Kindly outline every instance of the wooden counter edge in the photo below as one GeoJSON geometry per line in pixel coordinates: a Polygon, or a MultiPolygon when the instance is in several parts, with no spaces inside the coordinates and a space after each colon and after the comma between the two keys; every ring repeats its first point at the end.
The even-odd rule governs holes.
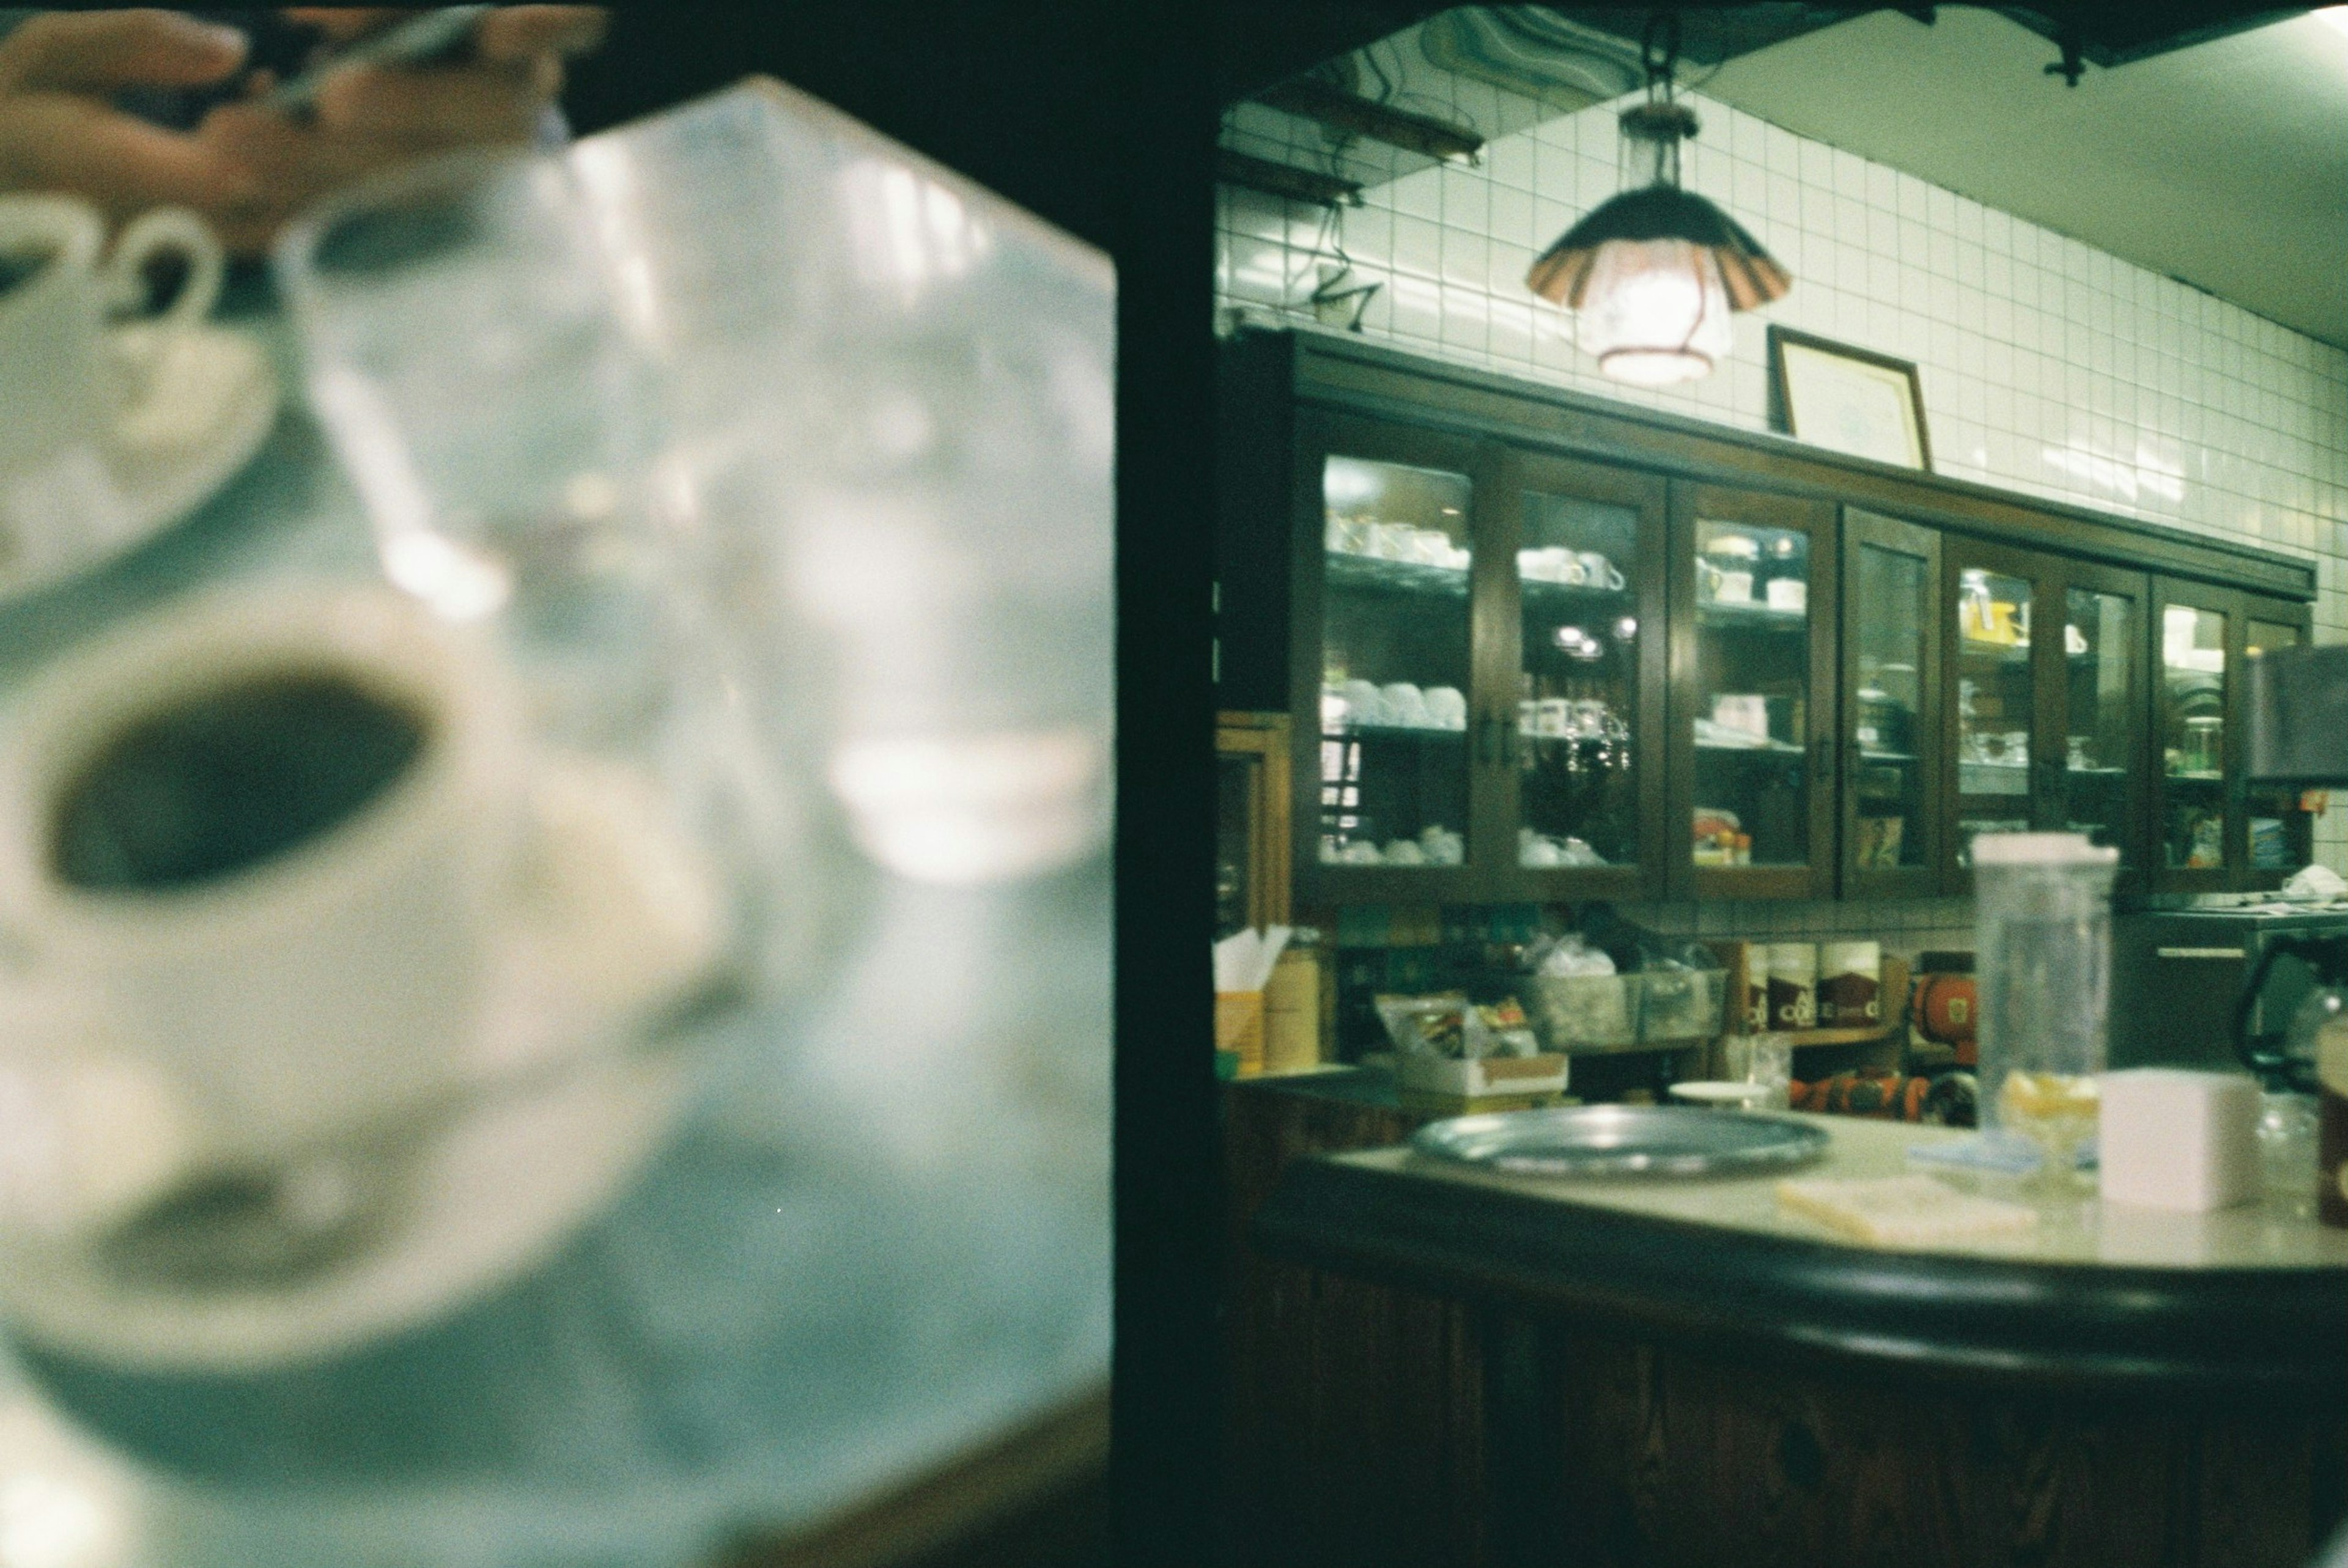
{"type": "Polygon", "coordinates": [[[1780,1358],[1850,1360],[1901,1374],[2063,1392],[2170,1393],[2291,1402],[2339,1400],[2348,1389],[2348,1268],[2163,1269],[1864,1249],[1572,1205],[1311,1156],[1290,1163],[1250,1227],[1252,1242],[1272,1256],[1535,1317],[1593,1322],[1653,1337],[1780,1358]]]}

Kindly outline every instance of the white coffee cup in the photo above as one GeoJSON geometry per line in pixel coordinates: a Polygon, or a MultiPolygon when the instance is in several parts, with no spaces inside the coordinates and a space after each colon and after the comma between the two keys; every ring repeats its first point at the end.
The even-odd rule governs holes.
{"type": "Polygon", "coordinates": [[[1424,693],[1414,682],[1395,682],[1385,685],[1381,692],[1387,723],[1401,727],[1429,728],[1429,715],[1424,693]]]}
{"type": "Polygon", "coordinates": [[[0,261],[12,281],[0,292],[0,541],[15,552],[70,553],[85,536],[118,526],[122,505],[99,455],[118,412],[175,333],[200,323],[217,299],[222,271],[221,246],[199,217],[181,209],[154,209],[127,224],[108,252],[104,221],[97,209],[70,197],[0,196],[0,261]],[[189,275],[169,307],[140,333],[110,342],[107,329],[112,317],[135,312],[144,300],[142,271],[151,259],[172,251],[185,257],[189,275]]]}
{"type": "Polygon", "coordinates": [[[1427,688],[1424,693],[1424,705],[1432,727],[1451,730],[1464,730],[1466,726],[1466,706],[1464,695],[1458,689],[1447,686],[1427,688]]]}
{"type": "Polygon", "coordinates": [[[1807,610],[1807,582],[1791,577],[1770,579],[1766,588],[1766,601],[1770,609],[1782,611],[1799,611],[1807,610]]]}
{"type": "Polygon", "coordinates": [[[1748,570],[1725,570],[1719,574],[1717,586],[1713,596],[1717,602],[1740,604],[1752,602],[1753,598],[1754,574],[1748,570]]]}
{"type": "Polygon", "coordinates": [[[1563,852],[1556,843],[1545,837],[1538,836],[1519,845],[1519,865],[1533,867],[1555,867],[1564,864],[1563,852]]]}
{"type": "Polygon", "coordinates": [[[1346,707],[1349,723],[1354,725],[1382,724],[1387,722],[1385,704],[1377,686],[1367,680],[1354,679],[1346,682],[1338,689],[1346,707]]]}
{"type": "Polygon", "coordinates": [[[498,922],[511,897],[527,826],[528,773],[516,694],[500,661],[478,634],[443,624],[416,601],[386,589],[315,586],[232,591],[200,600],[68,657],[25,692],[0,766],[0,924],[28,986],[70,1001],[105,1048],[170,1087],[201,1153],[263,1155],[427,1101],[482,1075],[480,1018],[498,922]],[[68,880],[60,869],[62,805],[114,743],[146,721],[259,682],[319,676],[409,715],[421,732],[418,746],[386,783],[304,839],[196,878],[102,887],[68,880]]]}
{"type": "Polygon", "coordinates": [[[1590,587],[1620,592],[1625,586],[1626,580],[1622,572],[1601,551],[1585,551],[1575,557],[1581,569],[1582,580],[1590,587]]]}
{"type": "Polygon", "coordinates": [[[1768,733],[1768,719],[1766,697],[1756,694],[1725,694],[1715,696],[1712,722],[1720,728],[1740,732],[1757,738],[1766,738],[1768,733]]]}

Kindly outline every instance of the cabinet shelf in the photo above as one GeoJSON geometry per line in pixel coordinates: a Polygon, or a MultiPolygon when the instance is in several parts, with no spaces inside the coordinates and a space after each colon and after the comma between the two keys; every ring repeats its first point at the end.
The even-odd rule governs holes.
{"type": "Polygon", "coordinates": [[[1809,620],[1807,610],[1793,610],[1774,609],[1762,603],[1746,604],[1699,600],[1695,610],[1698,626],[1778,633],[1807,633],[1809,620]]]}
{"type": "Polygon", "coordinates": [[[1470,586],[1468,569],[1330,551],[1325,556],[1325,581],[1329,587],[1447,598],[1466,599],[1470,586]]]}
{"type": "Polygon", "coordinates": [[[1694,743],[1694,750],[1715,754],[1735,754],[1773,757],[1799,756],[1804,754],[1805,747],[1774,740],[1760,745],[1725,744],[1698,741],[1694,743]]]}
{"type": "Polygon", "coordinates": [[[1959,785],[1961,795],[2024,796],[2030,794],[2027,764],[2011,764],[1961,762],[1959,765],[1959,785]]]}
{"type": "Polygon", "coordinates": [[[1411,741],[1424,743],[1463,743],[1466,737],[1465,729],[1387,725],[1354,725],[1337,730],[1323,730],[1323,739],[1334,740],[1411,741]]]}
{"type": "Polygon", "coordinates": [[[1619,605],[1628,604],[1635,598],[1632,589],[1614,589],[1554,582],[1543,579],[1519,579],[1523,600],[1528,602],[1542,600],[1556,601],[1619,605]]]}

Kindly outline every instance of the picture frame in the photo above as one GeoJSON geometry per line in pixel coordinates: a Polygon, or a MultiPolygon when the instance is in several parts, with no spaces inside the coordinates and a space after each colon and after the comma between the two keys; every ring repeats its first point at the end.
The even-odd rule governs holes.
{"type": "Polygon", "coordinates": [[[1931,472],[1928,430],[1918,366],[1913,363],[1773,324],[1768,329],[1771,429],[1831,450],[1926,472],[1931,472]]]}

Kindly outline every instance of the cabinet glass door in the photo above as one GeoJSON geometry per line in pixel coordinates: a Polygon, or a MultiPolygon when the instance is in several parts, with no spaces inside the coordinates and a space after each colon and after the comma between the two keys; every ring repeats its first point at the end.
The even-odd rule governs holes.
{"type": "Polygon", "coordinates": [[[1932,530],[1848,508],[1844,516],[1843,753],[1844,757],[1843,889],[1847,895],[1921,896],[1937,887],[1939,660],[1940,539],[1932,530]]]}
{"type": "Polygon", "coordinates": [[[1980,833],[2027,832],[2041,825],[2032,765],[2038,743],[2038,695],[2033,626],[2042,574],[2024,558],[1971,548],[1958,555],[1953,582],[1955,708],[1952,723],[1956,786],[1954,866],[1961,871],[1971,867],[1971,839],[1980,833]]]}
{"type": "Polygon", "coordinates": [[[1515,466],[1516,662],[1507,753],[1514,764],[1516,885],[1529,896],[1644,892],[1662,863],[1654,849],[1661,825],[1660,715],[1649,710],[1662,685],[1662,543],[1663,486],[1649,477],[1523,455],[1515,466]]]}
{"type": "MultiPolygon", "coordinates": [[[[2159,866],[2166,873],[2210,873],[2212,885],[2228,869],[2230,851],[2227,815],[2228,734],[2228,661],[2231,616],[2225,608],[2172,600],[2164,602],[2156,632],[2158,661],[2157,728],[2160,748],[2159,866]]],[[[2195,883],[2201,879],[2170,877],[2171,882],[2195,883]]]]}
{"type": "Polygon", "coordinates": [[[1673,727],[1690,747],[1684,807],[1694,890],[1714,897],[1825,897],[1833,871],[1833,774],[1826,767],[1833,746],[1832,607],[1837,575],[1829,507],[1790,498],[1692,487],[1675,492],[1676,545],[1689,613],[1672,685],[1685,707],[1673,727]]]}
{"type": "Polygon", "coordinates": [[[2087,835],[2094,844],[2119,847],[2124,875],[2141,863],[2136,803],[2144,717],[2137,674],[2142,644],[2142,592],[2085,584],[2075,579],[2065,588],[2064,644],[2061,651],[2064,691],[2062,829],[2087,835]]]}
{"type": "Polygon", "coordinates": [[[1473,488],[1464,459],[1454,467],[1330,453],[1321,463],[1320,639],[1317,860],[1323,866],[1374,868],[1409,882],[1436,879],[1467,863],[1470,823],[1469,694],[1473,688],[1470,599],[1473,488]]]}
{"type": "MultiPolygon", "coordinates": [[[[2250,787],[2246,791],[2247,867],[2253,886],[2279,886],[2282,879],[2312,861],[2312,815],[2302,809],[2302,793],[2293,788],[2266,785],[2250,787]]],[[[2271,650],[2298,646],[2304,636],[2296,623],[2259,618],[2254,608],[2246,617],[2246,659],[2255,659],[2271,650]]]]}

